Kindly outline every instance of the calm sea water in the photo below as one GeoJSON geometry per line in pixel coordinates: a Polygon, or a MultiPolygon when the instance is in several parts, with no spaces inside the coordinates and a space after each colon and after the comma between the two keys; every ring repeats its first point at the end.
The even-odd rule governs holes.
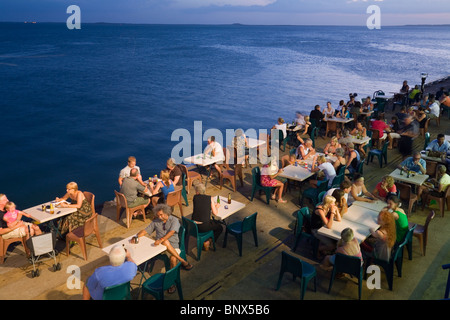
{"type": "Polygon", "coordinates": [[[316,103],[324,106],[329,99],[335,107],[340,99],[348,99],[348,93],[356,92],[361,96],[372,95],[375,90],[396,91],[406,78],[411,85],[420,84],[420,72],[428,72],[430,81],[450,75],[450,27],[388,27],[374,31],[357,27],[231,26],[183,26],[83,24],[81,30],[68,30],[64,24],[34,24],[0,23],[0,105],[1,122],[0,193],[4,193],[22,209],[64,194],[66,182],[76,181],[81,189],[94,192],[98,204],[113,199],[119,171],[125,166],[129,155],[135,155],[145,177],[159,173],[177,142],[171,140],[171,133],[178,128],[184,128],[192,132],[194,121],[203,121],[203,129],[250,128],[269,129],[280,116],[291,122],[296,110],[309,111],[316,103]]]}

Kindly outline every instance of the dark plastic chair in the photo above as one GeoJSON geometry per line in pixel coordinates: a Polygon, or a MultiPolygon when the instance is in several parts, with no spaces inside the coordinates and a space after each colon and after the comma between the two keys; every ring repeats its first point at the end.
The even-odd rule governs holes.
{"type": "MultiPolygon", "coordinates": [[[[344,173],[339,175],[336,175],[334,179],[333,180],[331,188],[339,188],[341,183],[343,182],[345,178],[345,171],[344,172],[344,173]]],[[[345,166],[344,168],[343,166],[344,170],[345,170],[345,166]]]]}
{"type": "Polygon", "coordinates": [[[257,211],[251,215],[244,218],[243,221],[238,221],[227,226],[224,238],[223,244],[223,248],[225,248],[227,244],[227,238],[229,233],[235,236],[236,238],[239,251],[239,256],[242,256],[242,246],[243,234],[249,231],[252,231],[255,244],[256,247],[258,247],[258,243],[256,225],[257,211]]]}
{"type": "Polygon", "coordinates": [[[186,206],[190,206],[189,205],[187,197],[186,180],[186,175],[183,171],[182,173],[182,196],[184,200],[186,206]]]}
{"type": "Polygon", "coordinates": [[[261,172],[259,167],[256,167],[252,169],[252,192],[250,201],[253,201],[254,196],[256,191],[264,191],[266,196],[266,201],[268,205],[270,202],[271,196],[272,190],[273,192],[274,187],[266,187],[261,185],[261,172]]]}
{"type": "Polygon", "coordinates": [[[428,145],[429,144],[431,139],[430,137],[430,133],[428,132],[426,132],[425,135],[425,140],[423,150],[425,150],[428,145]]]}
{"type": "Polygon", "coordinates": [[[313,143],[313,148],[315,148],[315,139],[318,137],[319,133],[319,127],[314,127],[311,132],[311,133],[310,137],[313,143]]]}
{"type": "MultiPolygon", "coordinates": [[[[405,245],[407,245],[409,237],[414,231],[416,225],[413,225],[405,236],[404,241],[400,244],[396,243],[392,249],[391,256],[389,262],[382,260],[374,258],[372,259],[372,263],[380,266],[384,269],[386,276],[389,288],[389,290],[393,290],[394,265],[396,266],[398,277],[402,276],[403,253],[405,245]]],[[[365,266],[363,270],[367,270],[367,266],[365,266]]]]}
{"type": "Polygon", "coordinates": [[[180,273],[181,261],[175,267],[169,270],[165,273],[159,273],[152,276],[143,283],[142,288],[141,299],[143,300],[145,294],[150,294],[154,296],[158,300],[164,300],[164,291],[169,289],[172,285],[176,285],[178,293],[179,299],[183,301],[183,296],[180,277],[180,273]]]}
{"type": "Polygon", "coordinates": [[[445,264],[447,265],[442,265],[442,268],[445,270],[449,269],[449,272],[446,287],[444,297],[445,300],[449,300],[450,288],[450,264],[445,264]]]}
{"type": "Polygon", "coordinates": [[[280,271],[277,285],[276,290],[280,288],[283,276],[285,272],[289,272],[293,275],[293,279],[295,282],[297,275],[301,280],[301,290],[300,299],[303,300],[309,281],[314,278],[314,292],[317,288],[317,283],[316,270],[313,266],[306,262],[283,251],[282,254],[282,259],[280,271]]]}
{"type": "MultiPolygon", "coordinates": [[[[431,221],[435,216],[435,212],[432,210],[429,215],[428,215],[426,220],[425,225],[420,225],[418,224],[415,229],[413,235],[414,237],[418,238],[422,255],[425,256],[426,252],[426,248],[428,235],[428,226],[431,221]]],[[[412,240],[408,245],[408,253],[412,254],[412,240]]],[[[411,228],[414,224],[413,223],[409,223],[409,227],[411,228]]]]}
{"type": "Polygon", "coordinates": [[[356,277],[358,280],[358,296],[361,301],[361,297],[363,274],[363,268],[361,262],[361,258],[352,256],[345,255],[340,253],[336,253],[335,257],[335,261],[331,277],[328,292],[330,294],[336,273],[340,272],[349,274],[356,277]]]}
{"type": "Polygon", "coordinates": [[[385,163],[387,166],[388,161],[387,160],[387,149],[389,145],[389,143],[390,142],[386,141],[383,146],[382,149],[374,149],[370,150],[367,156],[367,160],[366,165],[373,161],[374,156],[377,156],[380,166],[381,169],[383,165],[383,159],[385,163]]]}
{"type": "Polygon", "coordinates": [[[310,213],[308,207],[304,207],[296,212],[296,219],[295,238],[295,242],[292,251],[295,252],[302,237],[304,237],[308,240],[312,242],[313,256],[316,257],[317,255],[319,245],[319,241],[312,233],[308,233],[308,225],[310,225],[310,213]]]}
{"type": "Polygon", "coordinates": [[[315,207],[317,204],[317,200],[318,196],[321,192],[329,190],[328,185],[328,180],[324,180],[317,188],[309,188],[304,191],[303,190],[302,196],[300,202],[300,206],[303,207],[303,203],[305,198],[309,198],[315,207]]]}
{"type": "Polygon", "coordinates": [[[328,191],[323,191],[318,195],[317,202],[317,203],[321,203],[322,202],[324,197],[327,192],[328,191]]]}
{"type": "Polygon", "coordinates": [[[214,235],[213,231],[211,230],[207,232],[201,233],[198,230],[197,224],[193,221],[187,218],[183,217],[182,218],[183,226],[186,230],[186,235],[187,239],[185,242],[185,249],[187,253],[188,251],[189,236],[194,236],[197,240],[197,260],[199,261],[200,259],[203,246],[203,243],[210,238],[212,239],[212,240],[214,251],[216,250],[214,235]]]}
{"type": "Polygon", "coordinates": [[[103,300],[131,300],[131,291],[130,282],[126,282],[126,283],[108,287],[105,288],[103,294],[103,300]]]}

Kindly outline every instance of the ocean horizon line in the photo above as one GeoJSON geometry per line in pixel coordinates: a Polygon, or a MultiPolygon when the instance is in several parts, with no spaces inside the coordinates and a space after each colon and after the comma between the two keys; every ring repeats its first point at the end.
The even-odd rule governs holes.
{"type": "MultiPolygon", "coordinates": [[[[103,22],[100,21],[96,22],[83,22],[83,24],[96,25],[132,25],[134,26],[139,25],[162,26],[235,26],[258,27],[337,27],[368,28],[364,25],[342,25],[328,24],[330,25],[322,24],[312,24],[306,25],[298,24],[249,24],[236,22],[234,23],[219,23],[215,24],[207,23],[156,23],[112,22],[103,22]]],[[[0,24],[8,23],[21,24],[66,24],[66,21],[35,21],[32,20],[28,21],[0,21],[0,24]]],[[[441,27],[450,26],[450,24],[406,24],[404,25],[386,25],[381,27],[390,27],[388,28],[397,27],[441,27]]]]}

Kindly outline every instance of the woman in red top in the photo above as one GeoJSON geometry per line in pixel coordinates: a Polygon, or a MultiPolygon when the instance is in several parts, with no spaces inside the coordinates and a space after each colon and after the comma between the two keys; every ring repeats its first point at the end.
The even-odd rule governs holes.
{"type": "Polygon", "coordinates": [[[390,176],[384,176],[381,182],[378,183],[372,193],[374,196],[383,201],[386,201],[387,196],[392,193],[395,194],[397,193],[397,190],[394,179],[390,176]]]}

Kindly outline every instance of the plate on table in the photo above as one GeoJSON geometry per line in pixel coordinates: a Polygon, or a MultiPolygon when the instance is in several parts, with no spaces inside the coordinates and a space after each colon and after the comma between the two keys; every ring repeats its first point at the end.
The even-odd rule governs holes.
{"type": "Polygon", "coordinates": [[[433,189],[434,187],[434,185],[430,182],[424,182],[423,185],[428,188],[433,189]]]}

